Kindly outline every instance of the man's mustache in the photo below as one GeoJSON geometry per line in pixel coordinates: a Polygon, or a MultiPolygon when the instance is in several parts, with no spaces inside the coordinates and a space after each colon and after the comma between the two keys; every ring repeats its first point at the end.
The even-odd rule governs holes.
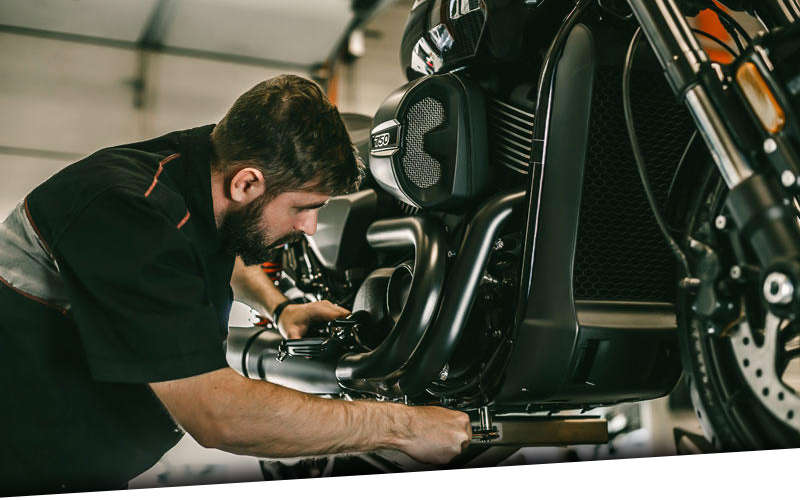
{"type": "Polygon", "coordinates": [[[305,234],[301,231],[297,231],[295,230],[280,238],[273,243],[270,248],[273,249],[277,249],[287,244],[291,244],[296,243],[302,240],[305,234]]]}

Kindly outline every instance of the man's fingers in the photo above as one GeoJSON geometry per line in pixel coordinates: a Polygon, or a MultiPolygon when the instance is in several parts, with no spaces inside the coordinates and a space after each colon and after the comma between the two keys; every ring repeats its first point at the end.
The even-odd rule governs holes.
{"type": "Polygon", "coordinates": [[[313,312],[316,320],[330,320],[345,316],[350,314],[350,311],[344,308],[327,301],[314,302],[316,303],[306,304],[313,312]]]}

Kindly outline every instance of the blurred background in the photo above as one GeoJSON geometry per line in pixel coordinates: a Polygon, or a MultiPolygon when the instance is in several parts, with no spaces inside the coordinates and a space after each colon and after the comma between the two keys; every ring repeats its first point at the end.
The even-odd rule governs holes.
{"type": "MultiPolygon", "coordinates": [[[[1,0],[0,11],[0,149],[0,219],[4,217],[34,187],[62,167],[102,147],[147,139],[172,131],[217,122],[241,93],[260,81],[285,72],[316,79],[342,112],[372,115],[386,96],[406,81],[399,60],[400,39],[412,0],[1,0]]],[[[508,464],[676,454],[674,427],[701,432],[685,395],[604,410],[614,440],[610,446],[524,449],[508,459],[508,464]]],[[[155,467],[130,484],[134,487],[260,480],[265,463],[202,448],[187,437],[155,467]]],[[[304,469],[313,474],[330,475],[330,463],[304,469]]],[[[247,323],[247,311],[239,311],[232,321],[247,323]]]]}
{"type": "Polygon", "coordinates": [[[30,189],[63,166],[100,148],[155,137],[167,132],[217,122],[237,97],[258,82],[286,72],[316,79],[342,111],[372,115],[387,94],[406,81],[399,63],[399,43],[411,0],[3,0],[0,4],[0,148],[0,217],[4,217],[30,189]]]}

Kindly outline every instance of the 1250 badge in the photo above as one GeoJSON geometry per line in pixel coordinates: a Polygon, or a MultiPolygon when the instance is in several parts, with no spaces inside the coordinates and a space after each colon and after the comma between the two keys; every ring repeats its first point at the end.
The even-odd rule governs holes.
{"type": "Polygon", "coordinates": [[[371,150],[382,150],[397,147],[397,134],[398,136],[397,127],[383,132],[371,135],[371,150]]]}
{"type": "Polygon", "coordinates": [[[386,133],[379,134],[373,137],[373,148],[380,148],[384,147],[388,145],[390,141],[390,135],[387,131],[386,133]]]}

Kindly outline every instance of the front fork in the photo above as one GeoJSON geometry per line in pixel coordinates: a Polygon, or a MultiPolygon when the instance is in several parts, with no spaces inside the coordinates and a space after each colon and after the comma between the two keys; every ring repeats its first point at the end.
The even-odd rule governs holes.
{"type": "MultiPolygon", "coordinates": [[[[759,39],[727,68],[711,63],[673,0],[627,0],[657,57],[674,92],[686,104],[729,190],[726,206],[744,241],[748,241],[761,272],[761,293],[770,311],[781,317],[795,318],[800,312],[800,233],[794,201],[800,175],[797,124],[793,123],[794,113],[792,96],[773,74],[774,67],[759,39]]],[[[769,28],[790,30],[798,26],[800,11],[797,0],[763,0],[758,2],[759,17],[769,28]]]]}

